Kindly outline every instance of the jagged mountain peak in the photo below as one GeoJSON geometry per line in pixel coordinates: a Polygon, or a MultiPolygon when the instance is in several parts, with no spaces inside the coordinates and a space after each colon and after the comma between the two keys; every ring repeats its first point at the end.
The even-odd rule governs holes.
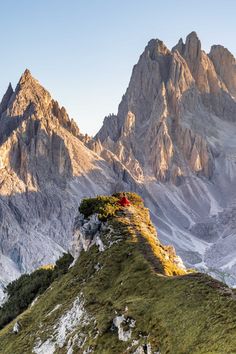
{"type": "Polygon", "coordinates": [[[15,93],[18,93],[20,91],[35,91],[35,93],[39,94],[43,92],[48,92],[46,93],[50,96],[49,92],[45,89],[41,83],[34,77],[29,69],[25,69],[25,70],[22,75],[21,75],[15,90],[15,93]]]}
{"type": "Polygon", "coordinates": [[[231,57],[232,62],[235,62],[235,59],[233,55],[229,50],[229,49],[223,46],[224,45],[217,44],[213,44],[215,45],[212,45],[209,53],[210,57],[213,53],[217,52],[221,54],[223,56],[227,56],[231,57]]]}
{"type": "Polygon", "coordinates": [[[122,162],[137,180],[148,188],[153,204],[154,214],[161,209],[163,225],[161,232],[164,240],[170,241],[176,238],[175,245],[186,255],[186,244],[191,240],[190,252],[194,250],[207,265],[225,268],[233,275],[232,281],[234,284],[236,271],[235,254],[230,248],[222,255],[222,244],[235,245],[234,222],[228,220],[230,237],[226,241],[221,238],[220,224],[223,216],[219,214],[223,209],[226,215],[231,212],[235,205],[236,195],[232,193],[236,180],[235,158],[236,84],[236,70],[235,59],[227,49],[221,46],[213,46],[209,55],[201,48],[201,42],[196,32],[191,32],[184,42],[181,38],[170,53],[159,41],[151,40],[134,67],[128,87],[119,106],[118,114],[104,120],[103,126],[96,136],[104,147],[111,150],[122,162]],[[200,235],[201,241],[205,239],[208,233],[210,246],[195,246],[194,239],[200,235]],[[210,224],[214,232],[203,231],[204,226],[207,230],[210,224]],[[179,209],[175,217],[171,209],[179,209]],[[202,217],[207,220],[202,228],[202,217]],[[185,240],[181,246],[179,237],[185,240]],[[213,220],[214,212],[218,221],[213,220]],[[218,256],[209,257],[211,253],[218,256]],[[189,205],[191,210],[191,217],[189,211],[189,205]]]}
{"type": "Polygon", "coordinates": [[[158,39],[151,39],[148,43],[145,49],[145,52],[149,52],[148,53],[151,59],[155,60],[157,55],[166,55],[170,54],[170,52],[169,50],[162,40],[158,39]]]}
{"type": "Polygon", "coordinates": [[[197,31],[191,31],[186,37],[186,42],[189,41],[194,41],[192,40],[199,41],[199,38],[196,32],[197,31]]]}
{"type": "Polygon", "coordinates": [[[39,82],[39,81],[34,78],[31,73],[27,68],[20,78],[15,90],[14,94],[11,98],[11,100],[9,103],[9,114],[15,116],[19,116],[23,114],[29,104],[33,104],[36,106],[40,106],[43,110],[43,108],[47,109],[52,99],[50,94],[39,82]]]}
{"type": "Polygon", "coordinates": [[[224,46],[220,45],[213,45],[210,50],[209,57],[213,63],[216,71],[219,76],[224,82],[227,88],[231,94],[235,97],[236,97],[236,60],[232,53],[226,48],[224,46]]]}
{"type": "Polygon", "coordinates": [[[6,92],[4,96],[7,95],[7,96],[10,95],[8,96],[12,95],[13,91],[14,92],[11,82],[9,82],[9,84],[7,88],[6,92]]]}
{"type": "Polygon", "coordinates": [[[180,53],[185,57],[187,61],[190,66],[193,66],[195,62],[199,60],[201,56],[201,43],[196,33],[196,32],[193,31],[186,37],[186,41],[184,47],[184,53],[180,53]]]}
{"type": "MultiPolygon", "coordinates": [[[[9,194],[16,191],[28,189],[29,190],[38,190],[48,181],[52,178],[56,184],[65,185],[66,179],[77,173],[80,167],[73,155],[71,144],[73,144],[75,150],[84,149],[80,145],[84,138],[74,120],[71,120],[64,107],[59,105],[51,96],[49,92],[34,78],[28,69],[21,76],[14,92],[11,87],[9,87],[1,103],[0,130],[0,168],[12,171],[14,171],[14,186],[11,182],[2,184],[2,193],[9,194]],[[77,138],[74,142],[74,137],[77,138]]],[[[10,180],[10,176],[6,172],[5,181],[10,180]]],[[[85,155],[89,155],[90,151],[85,151],[85,155]]]]}
{"type": "Polygon", "coordinates": [[[83,140],[83,136],[80,132],[78,127],[74,120],[69,118],[65,108],[60,106],[58,102],[52,98],[49,92],[41,84],[38,80],[33,77],[29,69],[26,69],[20,78],[14,91],[10,84],[0,104],[0,116],[1,114],[0,125],[1,129],[0,140],[6,139],[17,127],[20,127],[23,121],[34,119],[34,120],[41,121],[46,126],[56,127],[58,125],[66,129],[81,140],[83,140]]]}
{"type": "MultiPolygon", "coordinates": [[[[180,38],[178,42],[172,49],[172,51],[178,47],[180,48],[182,46],[189,45],[193,45],[195,43],[200,43],[201,46],[201,44],[200,40],[196,32],[194,31],[190,32],[186,37],[185,42],[184,42],[182,37],[180,38]]],[[[182,50],[181,51],[182,53],[182,50]]]]}
{"type": "Polygon", "coordinates": [[[0,114],[2,114],[7,108],[9,102],[14,92],[13,87],[12,89],[12,85],[13,84],[9,83],[8,87],[4,95],[3,96],[3,97],[0,104],[0,114]]]}
{"type": "Polygon", "coordinates": [[[27,67],[21,76],[19,82],[24,82],[28,80],[32,80],[37,81],[32,75],[30,70],[29,70],[27,67]]]}
{"type": "Polygon", "coordinates": [[[64,107],[60,106],[51,96],[49,92],[26,70],[21,77],[14,92],[10,85],[1,103],[0,126],[0,209],[0,257],[3,267],[0,263],[0,298],[3,284],[21,272],[25,272],[36,267],[46,258],[50,256],[54,262],[63,249],[67,249],[72,230],[71,225],[73,219],[72,206],[76,207],[82,195],[95,195],[99,190],[104,192],[111,191],[111,186],[116,176],[111,166],[85,146],[82,141],[83,137],[74,121],[70,119],[64,107]]]}
{"type": "Polygon", "coordinates": [[[184,44],[183,40],[184,39],[180,38],[177,44],[172,48],[172,52],[175,52],[173,51],[178,50],[180,54],[181,53],[183,52],[184,44]]]}
{"type": "Polygon", "coordinates": [[[179,50],[178,51],[186,61],[191,71],[194,71],[197,65],[201,58],[202,53],[201,46],[201,42],[196,32],[194,31],[193,31],[187,35],[185,41],[185,43],[181,37],[180,39],[176,45],[172,48],[172,53],[176,50],[179,50]]]}

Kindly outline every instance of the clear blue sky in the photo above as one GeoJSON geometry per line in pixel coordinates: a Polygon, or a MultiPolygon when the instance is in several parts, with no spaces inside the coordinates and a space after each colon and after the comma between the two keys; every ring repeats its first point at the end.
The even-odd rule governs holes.
{"type": "Polygon", "coordinates": [[[116,113],[119,102],[127,87],[133,66],[137,61],[147,42],[152,38],[158,38],[163,40],[170,49],[181,37],[185,38],[188,33],[195,29],[201,39],[203,47],[207,52],[212,44],[223,44],[236,56],[236,0],[102,0],[0,0],[0,48],[1,52],[0,71],[0,96],[4,92],[10,80],[15,86],[19,77],[26,67],[30,69],[33,75],[51,92],[52,96],[65,106],[71,117],[75,118],[82,131],[94,135],[102,124],[104,116],[112,112],[116,113]]]}

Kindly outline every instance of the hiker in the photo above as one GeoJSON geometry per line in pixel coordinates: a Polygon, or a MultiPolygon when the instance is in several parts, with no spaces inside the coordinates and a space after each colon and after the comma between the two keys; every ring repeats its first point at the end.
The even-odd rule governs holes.
{"type": "Polygon", "coordinates": [[[118,202],[121,206],[126,207],[130,206],[131,204],[131,203],[126,196],[123,196],[118,202]]]}

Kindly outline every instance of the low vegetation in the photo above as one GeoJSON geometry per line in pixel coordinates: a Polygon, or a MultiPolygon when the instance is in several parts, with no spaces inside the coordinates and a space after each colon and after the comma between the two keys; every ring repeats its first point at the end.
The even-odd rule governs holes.
{"type": "MultiPolygon", "coordinates": [[[[60,347],[56,347],[55,353],[66,354],[70,345],[74,353],[92,352],[100,354],[110,354],[133,353],[140,344],[145,351],[149,342],[154,353],[159,351],[163,354],[235,354],[236,342],[236,294],[234,290],[204,274],[183,272],[174,262],[175,254],[173,248],[163,247],[155,238],[155,230],[151,224],[148,212],[143,206],[141,201],[137,200],[130,208],[117,208],[112,217],[110,214],[107,219],[108,232],[104,229],[100,235],[106,248],[104,252],[100,252],[95,244],[88,252],[83,252],[73,267],[54,281],[33,306],[16,318],[22,328],[18,334],[11,333],[15,320],[0,331],[0,354],[31,354],[36,343],[46,341],[53,332],[58,319],[66,313],[78,296],[83,296],[85,309],[92,320],[87,323],[85,333],[86,339],[80,346],[72,339],[81,332],[80,322],[75,330],[68,333],[65,343],[60,347]],[[131,337],[127,342],[119,340],[117,329],[113,324],[114,317],[122,315],[127,319],[135,321],[131,337]]],[[[111,197],[117,199],[95,199],[96,207],[88,201],[82,203],[82,209],[86,216],[98,211],[102,216],[107,204],[115,208],[120,195],[111,197]]],[[[129,329],[127,321],[123,329],[129,329]]]]}
{"type": "Polygon", "coordinates": [[[118,198],[109,196],[100,196],[96,198],[92,198],[84,199],[81,203],[79,210],[85,217],[86,218],[96,213],[101,221],[105,221],[110,217],[114,216],[116,212],[119,208],[118,202],[118,198]]]}
{"type": "Polygon", "coordinates": [[[49,266],[45,266],[35,271],[30,274],[25,274],[16,280],[12,282],[6,287],[6,291],[8,299],[3,305],[0,309],[0,329],[2,328],[11,321],[15,318],[21,313],[31,304],[34,299],[45,291],[55,279],[63,275],[67,271],[69,266],[73,262],[73,257],[69,254],[64,253],[62,257],[56,262],[55,267],[51,265],[49,266]]]}
{"type": "Polygon", "coordinates": [[[122,209],[119,204],[119,200],[124,194],[130,201],[134,206],[143,206],[143,202],[140,196],[134,193],[126,192],[128,193],[119,192],[121,193],[116,193],[111,196],[100,196],[93,198],[87,198],[83,199],[80,205],[79,210],[84,216],[86,218],[96,213],[101,221],[105,221],[110,218],[115,216],[117,211],[122,209]]]}

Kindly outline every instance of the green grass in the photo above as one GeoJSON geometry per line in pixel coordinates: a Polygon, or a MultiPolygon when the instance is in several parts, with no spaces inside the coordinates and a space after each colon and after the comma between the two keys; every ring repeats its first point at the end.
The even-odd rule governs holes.
{"type": "Polygon", "coordinates": [[[105,221],[110,217],[116,216],[115,215],[116,211],[119,209],[119,205],[117,204],[119,199],[117,197],[105,196],[98,196],[100,197],[92,198],[87,198],[83,199],[79,208],[80,213],[81,213],[87,218],[92,215],[92,214],[97,213],[100,220],[105,221]]]}
{"type": "MultiPolygon", "coordinates": [[[[221,283],[204,274],[197,273],[181,274],[176,265],[172,264],[171,251],[153,241],[155,230],[150,222],[147,210],[138,204],[129,209],[120,209],[107,221],[113,230],[110,236],[104,231],[102,238],[104,243],[108,246],[110,241],[119,241],[100,253],[95,245],[87,252],[83,252],[74,267],[54,282],[51,287],[42,295],[33,307],[25,311],[18,319],[21,325],[21,330],[18,335],[10,333],[14,322],[5,327],[0,333],[0,353],[7,354],[26,354],[31,353],[36,341],[39,337],[44,341],[53,331],[53,327],[57,320],[66,310],[71,308],[73,301],[82,290],[85,301],[85,308],[90,315],[96,319],[96,324],[92,320],[85,329],[88,337],[84,347],[75,349],[73,353],[82,353],[88,346],[92,347],[95,353],[106,354],[133,353],[135,346],[131,351],[127,350],[133,339],[139,339],[141,344],[150,343],[154,352],[160,350],[162,354],[232,354],[236,353],[236,309],[235,292],[229,289],[221,283]],[[136,323],[132,333],[132,339],[128,342],[118,341],[117,330],[111,330],[113,320],[116,314],[124,314],[129,318],[135,319],[136,323]],[[61,307],[50,316],[46,315],[60,303],[61,307]],[[163,263],[165,252],[170,252],[170,257],[167,263],[163,263]],[[95,267],[98,262],[102,268],[96,272],[95,267]],[[100,335],[94,336],[98,329],[100,335]]],[[[56,353],[67,353],[66,347],[56,349],[56,353]]],[[[82,331],[78,325],[77,332],[82,331]]]]}

